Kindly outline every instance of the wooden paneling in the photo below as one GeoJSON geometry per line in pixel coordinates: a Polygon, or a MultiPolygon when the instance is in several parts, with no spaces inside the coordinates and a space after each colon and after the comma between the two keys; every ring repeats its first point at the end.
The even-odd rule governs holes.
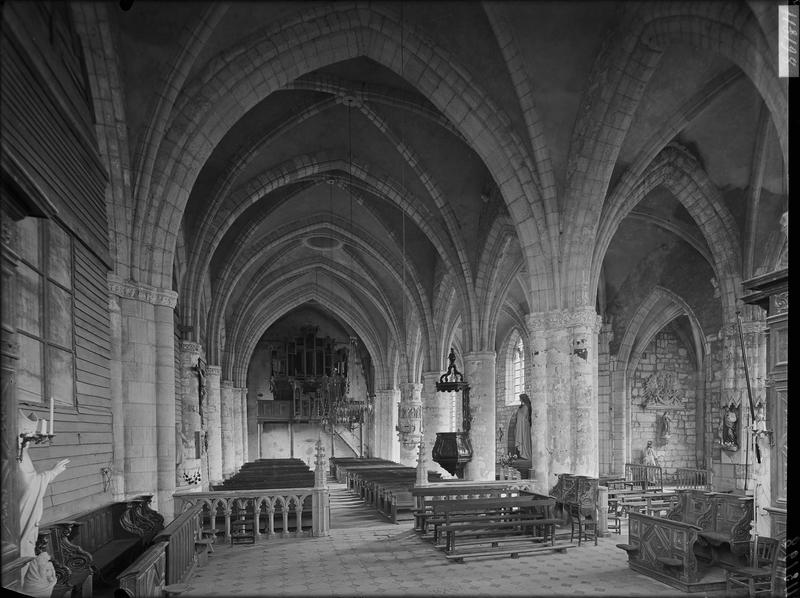
{"type": "Polygon", "coordinates": [[[83,88],[75,87],[75,56],[65,61],[64,39],[72,36],[67,12],[54,9],[51,13],[35,9],[36,3],[18,3],[3,9],[4,24],[1,48],[3,84],[0,88],[0,109],[3,114],[3,168],[24,177],[28,185],[37,188],[46,201],[40,208],[51,217],[56,217],[81,238],[106,265],[110,265],[105,204],[105,190],[107,175],[100,160],[92,122],[92,113],[83,88]]]}

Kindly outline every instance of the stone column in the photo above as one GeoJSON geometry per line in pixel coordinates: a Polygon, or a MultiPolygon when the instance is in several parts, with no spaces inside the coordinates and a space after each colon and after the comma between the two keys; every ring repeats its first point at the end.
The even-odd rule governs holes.
{"type": "Polygon", "coordinates": [[[222,480],[222,448],[220,407],[221,397],[220,379],[221,375],[221,366],[209,365],[206,370],[207,397],[204,410],[205,416],[205,433],[207,437],[209,481],[210,484],[219,484],[222,480]]]}
{"type": "Polygon", "coordinates": [[[598,395],[597,361],[598,351],[598,336],[601,320],[597,315],[594,307],[587,307],[569,312],[567,322],[571,342],[570,367],[571,374],[572,448],[572,465],[574,474],[595,477],[599,476],[598,395]]]}
{"type": "Polygon", "coordinates": [[[248,407],[248,388],[243,388],[241,393],[242,411],[242,455],[241,464],[246,463],[249,459],[249,446],[248,417],[249,410],[248,407]]]}
{"type": "Polygon", "coordinates": [[[233,429],[234,467],[234,473],[238,472],[243,462],[243,458],[242,441],[243,437],[242,430],[242,403],[241,399],[242,393],[242,388],[234,388],[233,393],[233,429]]]}
{"type": "Polygon", "coordinates": [[[422,384],[416,383],[406,383],[401,386],[401,399],[399,407],[397,428],[400,445],[399,464],[414,467],[416,466],[418,442],[421,437],[420,430],[422,419],[422,403],[421,396],[422,384]]]}
{"type": "Polygon", "coordinates": [[[487,351],[466,353],[464,357],[464,379],[470,386],[470,410],[472,417],[470,435],[473,451],[472,461],[466,465],[465,479],[478,481],[495,480],[495,462],[496,458],[495,433],[496,414],[495,409],[495,375],[496,353],[487,351]]]}
{"type": "Polygon", "coordinates": [[[198,488],[199,484],[194,482],[199,476],[202,482],[207,481],[202,479],[202,461],[200,457],[202,446],[197,444],[201,430],[201,423],[199,409],[199,380],[196,368],[200,353],[200,344],[192,342],[185,341],[180,344],[181,372],[181,436],[183,448],[182,455],[179,459],[177,484],[181,487],[198,488]]]}
{"type": "Polygon", "coordinates": [[[113,442],[115,451],[112,478],[117,486],[115,494],[119,498],[145,494],[154,494],[153,507],[168,518],[173,512],[172,495],[176,487],[175,476],[176,449],[175,444],[175,385],[174,310],[177,300],[177,293],[122,279],[112,274],[108,274],[111,342],[111,397],[113,442]],[[121,439],[123,446],[118,456],[117,451],[121,439]],[[120,479],[119,472],[124,472],[124,479],[120,479]]]}
{"type": "Polygon", "coordinates": [[[376,452],[374,456],[390,460],[392,459],[392,443],[396,433],[394,428],[393,415],[396,410],[394,405],[395,399],[395,395],[393,389],[380,389],[375,391],[375,412],[374,416],[376,431],[376,452]]]}
{"type": "Polygon", "coordinates": [[[229,380],[222,380],[220,386],[221,445],[222,465],[222,475],[224,480],[233,475],[235,471],[235,449],[233,439],[233,407],[234,393],[233,382],[229,380]]]}
{"type": "Polygon", "coordinates": [[[532,342],[532,440],[534,469],[547,469],[541,475],[535,474],[537,487],[544,489],[552,486],[558,473],[568,473],[598,477],[598,468],[597,337],[600,321],[592,306],[572,310],[559,310],[529,314],[528,324],[532,342]]]}
{"type": "Polygon", "coordinates": [[[555,482],[555,476],[560,473],[573,473],[571,455],[571,416],[570,412],[571,398],[571,383],[569,367],[569,359],[570,345],[567,331],[559,326],[560,313],[556,312],[555,322],[547,318],[547,361],[546,365],[548,398],[547,403],[547,413],[550,466],[550,479],[548,483],[552,486],[555,482]]]}
{"type": "Polygon", "coordinates": [[[122,343],[122,378],[124,402],[123,410],[125,451],[124,466],[126,494],[132,496],[139,494],[152,494],[156,488],[156,481],[158,470],[158,449],[156,383],[156,364],[157,352],[152,349],[157,345],[154,308],[153,304],[141,299],[137,286],[129,283],[113,284],[111,291],[124,294],[119,298],[121,321],[122,343]]]}
{"type": "Polygon", "coordinates": [[[160,303],[155,306],[156,350],[156,403],[158,458],[158,488],[153,507],[168,519],[174,511],[173,494],[176,488],[175,470],[176,454],[175,434],[176,432],[175,361],[174,330],[174,310],[177,300],[177,293],[170,291],[163,291],[159,294],[160,303]]]}
{"type": "Polygon", "coordinates": [[[435,386],[442,374],[436,370],[422,373],[423,425],[425,457],[425,466],[427,470],[441,473],[446,477],[451,477],[448,472],[432,459],[432,452],[436,439],[437,432],[445,432],[450,431],[450,403],[446,393],[438,393],[435,386]]]}
{"type": "Polygon", "coordinates": [[[531,363],[529,370],[531,376],[529,385],[531,404],[531,438],[532,456],[529,477],[533,480],[534,492],[542,494],[549,494],[550,480],[548,445],[547,374],[547,352],[545,330],[535,328],[536,321],[528,317],[531,363]]]}
{"type": "Polygon", "coordinates": [[[390,432],[387,436],[386,440],[388,448],[388,459],[395,462],[400,462],[400,443],[396,432],[399,421],[399,407],[401,399],[401,391],[399,388],[391,389],[390,409],[388,414],[389,418],[390,432]]]}
{"type": "Polygon", "coordinates": [[[598,431],[600,474],[611,474],[618,470],[613,469],[614,457],[614,439],[612,423],[613,409],[611,390],[611,357],[609,353],[609,346],[613,338],[613,328],[608,322],[601,326],[598,336],[597,368],[598,372],[598,431]]]}
{"type": "Polygon", "coordinates": [[[122,318],[119,297],[109,292],[110,342],[111,351],[109,363],[110,369],[110,390],[112,421],[112,439],[113,455],[111,476],[112,480],[112,501],[122,501],[125,497],[125,443],[124,406],[124,397],[122,377],[122,318]]]}

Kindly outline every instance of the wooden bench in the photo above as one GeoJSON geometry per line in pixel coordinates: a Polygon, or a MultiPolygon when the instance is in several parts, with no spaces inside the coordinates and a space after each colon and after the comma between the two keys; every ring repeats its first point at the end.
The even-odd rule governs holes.
{"type": "Polygon", "coordinates": [[[750,530],[753,517],[753,499],[749,496],[743,496],[730,493],[707,492],[700,490],[689,489],[677,491],[679,503],[666,515],[669,519],[691,523],[701,528],[698,555],[711,562],[733,567],[746,565],[746,557],[750,544],[750,530]]]}
{"type": "Polygon", "coordinates": [[[428,519],[433,513],[431,501],[436,500],[454,500],[470,498],[485,498],[505,496],[515,496],[519,494],[519,490],[515,490],[519,484],[509,480],[502,481],[472,482],[457,481],[446,482],[424,486],[414,486],[410,491],[414,504],[412,511],[415,523],[414,529],[424,534],[427,533],[428,519]]]}
{"type": "Polygon", "coordinates": [[[617,495],[617,504],[619,512],[626,514],[632,511],[658,516],[665,515],[675,507],[678,501],[678,496],[677,492],[655,492],[643,493],[631,492],[629,493],[622,493],[617,495]]]}
{"type": "Polygon", "coordinates": [[[552,547],[555,543],[555,525],[560,521],[552,517],[552,509],[555,503],[552,497],[533,494],[522,494],[517,496],[453,500],[442,500],[432,501],[433,514],[431,518],[435,537],[445,539],[444,546],[446,553],[453,554],[456,550],[456,540],[465,538],[480,539],[484,544],[488,541],[494,543],[507,536],[528,536],[543,543],[549,540],[552,547]]]}
{"type": "Polygon", "coordinates": [[[374,465],[384,463],[390,463],[399,464],[380,458],[331,457],[329,461],[331,469],[330,473],[332,477],[341,483],[346,483],[346,472],[348,467],[353,466],[374,465]]]}
{"type": "Polygon", "coordinates": [[[62,520],[40,526],[41,533],[47,533],[50,553],[57,571],[61,568],[62,573],[57,583],[74,588],[82,587],[91,594],[91,586],[97,581],[105,585],[114,585],[116,574],[135,560],[152,542],[153,538],[163,527],[163,517],[149,507],[152,496],[142,495],[125,502],[111,503],[82,513],[68,520],[62,520]]]}

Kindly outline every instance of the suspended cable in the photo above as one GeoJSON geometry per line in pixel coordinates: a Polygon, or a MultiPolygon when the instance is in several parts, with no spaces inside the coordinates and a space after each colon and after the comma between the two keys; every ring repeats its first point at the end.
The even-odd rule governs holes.
{"type": "MultiPolygon", "coordinates": [[[[407,353],[406,304],[406,241],[405,218],[405,165],[406,159],[404,154],[405,142],[404,138],[405,126],[405,111],[401,109],[400,139],[401,163],[401,193],[403,194],[400,207],[401,211],[402,261],[402,329],[404,348],[404,353],[407,353]]],[[[400,75],[404,80],[404,7],[402,1],[400,4],[400,75]]]]}

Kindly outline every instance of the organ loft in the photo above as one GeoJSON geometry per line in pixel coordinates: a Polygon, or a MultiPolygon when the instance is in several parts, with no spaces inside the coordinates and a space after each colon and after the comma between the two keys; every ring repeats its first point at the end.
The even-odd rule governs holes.
{"type": "Polygon", "coordinates": [[[796,538],[787,522],[789,91],[796,79],[797,7],[768,1],[484,2],[11,1],[1,2],[0,207],[2,218],[2,587],[19,595],[85,598],[311,595],[625,595],[790,596],[796,588],[796,538]]]}

